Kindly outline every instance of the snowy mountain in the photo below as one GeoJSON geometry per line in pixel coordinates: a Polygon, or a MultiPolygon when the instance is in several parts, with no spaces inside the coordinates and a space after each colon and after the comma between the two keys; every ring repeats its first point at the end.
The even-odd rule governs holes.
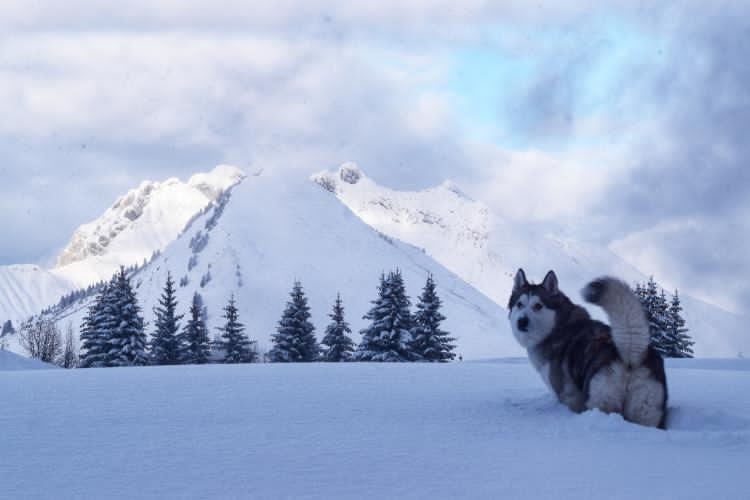
{"type": "Polygon", "coordinates": [[[100,218],[79,227],[57,260],[57,266],[50,270],[34,265],[0,266],[0,323],[10,319],[15,324],[57,302],[64,295],[72,291],[109,278],[121,265],[128,266],[141,264],[176,238],[190,220],[209,204],[218,200],[222,193],[241,180],[244,175],[238,168],[222,165],[207,173],[195,174],[186,183],[174,178],[161,182],[146,181],[117,200],[100,218]]]}
{"type": "MultiPolygon", "coordinates": [[[[0,271],[2,300],[0,312],[11,318],[21,310],[25,316],[41,309],[71,289],[108,278],[117,267],[142,262],[159,249],[163,253],[135,274],[147,321],[169,270],[180,285],[179,298],[185,309],[194,290],[203,295],[209,310],[209,326],[213,329],[221,323],[221,311],[233,292],[250,335],[266,350],[294,279],[300,279],[308,293],[319,336],[327,323],[331,304],[340,290],[355,333],[365,325],[361,318],[374,298],[380,272],[402,268],[411,298],[418,296],[428,272],[434,273],[449,318],[445,326],[459,338],[459,352],[468,358],[483,358],[521,354],[509,331],[504,308],[516,269],[523,266],[531,278],[540,279],[549,268],[559,274],[562,288],[576,301],[579,288],[593,277],[609,273],[630,281],[645,281],[646,277],[605,247],[564,239],[535,228],[512,224],[477,201],[472,200],[451,182],[419,192],[398,191],[380,186],[353,164],[345,164],[336,171],[316,173],[312,181],[271,173],[246,178],[234,167],[222,166],[209,173],[193,176],[186,184],[174,179],[159,183],[146,182],[117,201],[102,217],[79,228],[52,271],[35,268],[26,274],[0,271]]],[[[750,352],[750,341],[744,330],[747,319],[683,295],[685,314],[699,356],[734,356],[739,352],[750,352]]],[[[77,328],[85,312],[86,302],[58,312],[60,320],[77,328]]]]}
{"type": "Polygon", "coordinates": [[[581,287],[595,274],[611,273],[628,278],[641,275],[606,249],[593,249],[572,241],[566,241],[528,227],[519,227],[494,214],[482,203],[471,199],[452,183],[448,181],[437,187],[416,192],[398,191],[381,186],[368,177],[354,163],[347,163],[334,172],[322,172],[313,176],[313,180],[331,192],[368,225],[383,233],[423,249],[432,257],[500,304],[504,304],[509,296],[512,278],[519,267],[524,267],[530,276],[542,276],[551,268],[555,268],[563,283],[574,289],[581,287]]]}
{"type": "MultiPolygon", "coordinates": [[[[249,336],[258,340],[261,350],[267,350],[294,281],[300,280],[309,299],[318,336],[322,337],[336,294],[341,293],[347,318],[355,332],[366,325],[362,319],[375,296],[380,274],[399,267],[402,271],[409,293],[415,301],[429,273],[433,273],[448,319],[443,326],[458,338],[458,352],[469,359],[521,353],[507,330],[505,310],[416,248],[380,234],[364,223],[336,200],[303,177],[296,179],[271,173],[247,178],[229,191],[193,222],[182,235],[149,264],[135,274],[134,281],[147,320],[152,321],[152,309],[157,302],[169,270],[178,284],[178,302],[185,310],[194,291],[201,293],[208,309],[208,323],[213,335],[222,321],[222,310],[233,293],[249,336]]],[[[77,326],[85,313],[85,303],[66,311],[58,319],[77,326]]]]}
{"type": "Polygon", "coordinates": [[[209,172],[194,175],[185,183],[174,177],[162,182],[146,181],[117,200],[101,217],[78,228],[57,260],[57,265],[52,272],[82,287],[110,277],[121,265],[128,266],[141,263],[173,241],[184,228],[188,221],[210,203],[217,200],[223,192],[241,180],[244,175],[237,167],[222,165],[209,172]]]}
{"type": "MultiPolygon", "coordinates": [[[[512,278],[519,267],[523,267],[529,276],[540,280],[549,269],[554,269],[560,278],[561,286],[574,301],[579,299],[578,291],[594,277],[606,274],[613,275],[630,282],[645,282],[651,271],[635,269],[606,247],[562,238],[536,228],[515,224],[492,212],[483,204],[469,198],[451,182],[446,182],[437,187],[417,192],[398,191],[378,185],[353,163],[346,163],[336,171],[324,171],[311,178],[327,191],[332,193],[355,214],[376,230],[422,249],[437,261],[499,304],[505,305],[512,287],[512,278]]],[[[681,295],[686,319],[696,342],[696,354],[700,356],[734,356],[739,352],[750,352],[750,340],[745,331],[746,319],[685,295],[681,295]]],[[[598,315],[599,311],[594,308],[591,313],[598,315]]]]}

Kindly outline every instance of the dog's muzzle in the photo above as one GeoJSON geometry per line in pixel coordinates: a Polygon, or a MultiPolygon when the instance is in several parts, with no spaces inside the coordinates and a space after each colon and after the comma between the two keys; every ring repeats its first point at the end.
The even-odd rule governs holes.
{"type": "Polygon", "coordinates": [[[524,332],[528,331],[529,321],[528,317],[525,317],[525,316],[517,320],[517,326],[520,331],[524,332]]]}

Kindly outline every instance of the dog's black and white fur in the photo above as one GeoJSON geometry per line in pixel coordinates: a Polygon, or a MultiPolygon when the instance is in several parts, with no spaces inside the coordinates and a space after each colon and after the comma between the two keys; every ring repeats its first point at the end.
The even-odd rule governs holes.
{"type": "Polygon", "coordinates": [[[601,306],[608,315],[611,326],[592,319],[584,308],[574,304],[559,290],[557,277],[553,271],[549,272],[541,285],[529,284],[523,270],[518,270],[509,304],[509,316],[514,336],[527,351],[531,362],[560,401],[576,412],[596,408],[607,413],[620,413],[626,420],[644,425],[665,428],[666,420],[667,387],[663,359],[650,345],[649,326],[639,300],[625,283],[613,278],[605,277],[592,282],[581,292],[588,302],[601,306]]]}

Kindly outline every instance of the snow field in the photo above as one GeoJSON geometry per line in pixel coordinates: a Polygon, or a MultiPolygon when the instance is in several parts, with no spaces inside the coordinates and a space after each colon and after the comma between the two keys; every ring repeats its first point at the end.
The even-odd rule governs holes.
{"type": "Polygon", "coordinates": [[[710,370],[690,362],[670,363],[668,372],[673,408],[672,428],[666,432],[625,423],[619,416],[591,412],[577,416],[555,402],[529,364],[513,360],[506,362],[472,362],[446,364],[255,364],[10,372],[0,373],[0,392],[4,404],[0,410],[2,495],[11,498],[72,497],[143,498],[632,498],[741,498],[747,494],[746,469],[750,446],[750,362],[713,363],[710,370]]]}
{"type": "Polygon", "coordinates": [[[7,371],[26,370],[49,369],[57,369],[57,366],[40,361],[40,360],[24,357],[7,350],[0,350],[0,372],[7,371]]]}

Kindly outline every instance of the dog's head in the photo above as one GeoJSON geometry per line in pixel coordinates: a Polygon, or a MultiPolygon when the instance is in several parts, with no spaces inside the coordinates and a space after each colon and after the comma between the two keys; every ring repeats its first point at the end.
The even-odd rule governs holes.
{"type": "Polygon", "coordinates": [[[558,289],[558,281],[554,271],[549,271],[540,285],[529,283],[523,270],[519,269],[514,280],[514,287],[508,304],[509,318],[513,333],[522,347],[527,348],[533,347],[546,338],[553,330],[556,324],[560,304],[565,301],[564,296],[558,289]]]}

